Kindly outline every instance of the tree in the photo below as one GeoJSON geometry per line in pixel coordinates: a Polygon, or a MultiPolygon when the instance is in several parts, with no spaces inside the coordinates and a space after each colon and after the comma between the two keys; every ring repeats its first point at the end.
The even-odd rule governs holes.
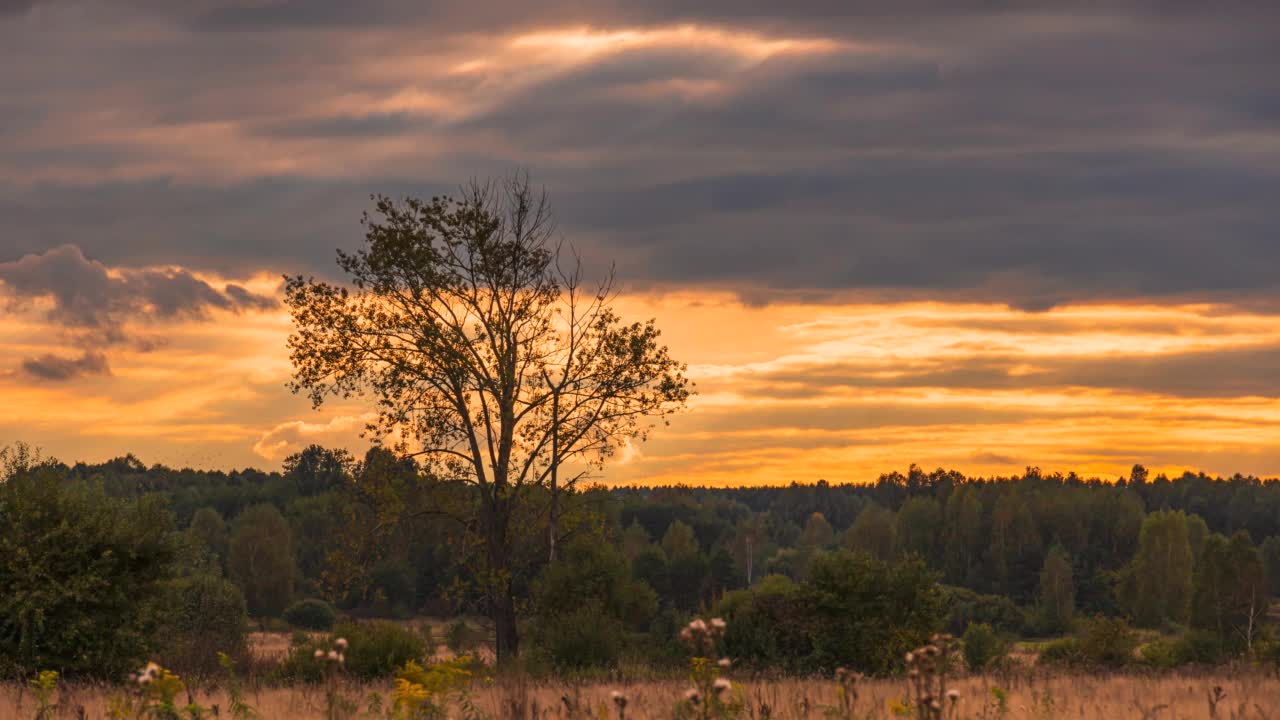
{"type": "Polygon", "coordinates": [[[767,534],[765,524],[759,514],[752,514],[740,520],[734,530],[730,550],[744,575],[748,586],[753,584],[755,576],[755,568],[757,560],[765,557],[767,534]]]}
{"type": "Polygon", "coordinates": [[[1180,511],[1160,511],[1147,516],[1141,526],[1138,551],[1130,568],[1126,588],[1130,609],[1136,622],[1145,627],[1157,627],[1168,622],[1186,622],[1191,598],[1193,560],[1185,515],[1180,511]]]}
{"type": "Polygon", "coordinates": [[[315,495],[341,486],[348,479],[354,460],[348,451],[340,449],[331,450],[313,443],[300,452],[287,457],[283,462],[284,476],[293,483],[302,496],[315,495]]]}
{"type": "Polygon", "coordinates": [[[657,596],[644,582],[633,579],[625,556],[611,545],[587,538],[566,545],[562,557],[547,565],[533,584],[533,603],[537,620],[532,626],[532,644],[540,650],[558,671],[613,665],[619,656],[625,632],[642,629],[650,622],[657,609],[657,596]]]}
{"type": "Polygon", "coordinates": [[[1059,633],[1070,629],[1075,609],[1075,590],[1070,557],[1061,545],[1054,545],[1048,553],[1040,576],[1039,605],[1041,631],[1047,634],[1059,633]]]}
{"type": "Polygon", "coordinates": [[[0,674],[26,674],[52,669],[66,675],[116,679],[145,659],[154,646],[155,608],[173,563],[173,521],[159,497],[149,496],[132,502],[108,497],[97,487],[70,486],[45,467],[18,472],[0,485],[0,674]]]}
{"type": "Polygon", "coordinates": [[[237,518],[230,542],[228,564],[231,577],[244,593],[249,612],[258,617],[277,617],[292,601],[295,566],[289,525],[274,505],[264,504],[249,508],[237,518]]]}
{"type": "Polygon", "coordinates": [[[1268,590],[1271,597],[1280,597],[1280,536],[1270,536],[1260,545],[1259,550],[1263,558],[1268,590]]]}
{"type": "Polygon", "coordinates": [[[622,534],[620,545],[628,560],[633,560],[642,551],[650,546],[652,541],[648,533],[637,519],[633,521],[622,534]]]}
{"type": "Polygon", "coordinates": [[[825,549],[834,544],[835,538],[834,530],[823,514],[819,512],[813,512],[806,522],[800,540],[801,547],[819,550],[825,549]]]}
{"type": "Polygon", "coordinates": [[[918,557],[931,566],[937,566],[940,544],[940,532],[942,528],[942,511],[937,501],[929,497],[913,497],[906,502],[898,512],[896,538],[900,555],[918,557]]]}
{"type": "Polygon", "coordinates": [[[1247,650],[1252,648],[1269,606],[1266,600],[1265,569],[1262,557],[1245,531],[1238,531],[1230,539],[1218,534],[1210,535],[1205,541],[1201,556],[1196,568],[1190,621],[1193,628],[1213,632],[1224,646],[1247,650]]]}
{"type": "Polygon", "coordinates": [[[218,564],[220,568],[225,565],[229,540],[226,525],[221,514],[215,509],[211,507],[204,507],[196,511],[187,532],[206,549],[218,558],[218,564]]]}
{"type": "Polygon", "coordinates": [[[842,544],[849,549],[864,552],[882,561],[887,561],[892,558],[896,544],[896,523],[894,513],[872,501],[859,514],[854,523],[844,535],[842,544]]]}
{"type": "MultiPolygon", "coordinates": [[[[365,247],[353,253],[338,251],[338,263],[351,279],[351,288],[296,276],[287,280],[286,299],[296,327],[288,342],[295,370],[293,390],[306,393],[317,406],[329,398],[364,394],[376,402],[377,416],[368,429],[380,440],[395,438],[400,450],[422,458],[441,479],[470,484],[476,493],[470,521],[479,549],[480,577],[495,627],[499,660],[517,655],[516,580],[509,560],[516,537],[512,519],[525,508],[533,488],[547,488],[553,504],[559,489],[551,483],[557,468],[566,462],[599,467],[626,443],[644,440],[652,423],[683,408],[690,392],[683,365],[671,358],[653,321],[625,325],[611,307],[617,294],[611,275],[589,292],[582,285],[581,263],[553,242],[554,224],[547,198],[534,192],[525,176],[517,176],[498,183],[473,183],[456,198],[375,199],[376,219],[365,214],[365,247]]],[[[548,508],[553,538],[556,509],[548,508]]]]}
{"type": "Polygon", "coordinates": [[[815,557],[805,589],[804,605],[812,614],[814,660],[817,667],[843,666],[880,675],[900,666],[905,653],[926,643],[932,633],[939,629],[943,620],[942,595],[932,573],[918,560],[890,565],[865,555],[839,551],[815,557]]]}
{"type": "Polygon", "coordinates": [[[971,672],[980,672],[996,664],[1007,655],[1010,643],[999,635],[988,623],[969,623],[962,636],[962,650],[966,666],[971,672]]]}
{"type": "Polygon", "coordinates": [[[194,575],[173,580],[166,588],[165,601],[160,615],[162,619],[161,644],[158,658],[164,666],[176,670],[190,681],[194,677],[206,679],[220,671],[218,653],[224,653],[235,659],[245,660],[248,650],[245,629],[246,610],[244,596],[236,586],[220,577],[209,575],[194,575]]]}
{"type": "Polygon", "coordinates": [[[945,542],[943,551],[945,573],[948,583],[978,585],[978,577],[983,548],[982,507],[975,488],[969,484],[964,484],[955,489],[948,497],[945,507],[945,542]]]}
{"type": "Polygon", "coordinates": [[[692,527],[680,520],[676,520],[669,525],[662,539],[661,545],[667,556],[671,560],[684,557],[697,556],[700,552],[700,547],[692,527]]]}

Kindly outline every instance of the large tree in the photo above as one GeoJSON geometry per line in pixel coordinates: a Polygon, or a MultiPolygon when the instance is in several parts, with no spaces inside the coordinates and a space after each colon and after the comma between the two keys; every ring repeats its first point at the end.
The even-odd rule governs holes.
{"type": "Polygon", "coordinates": [[[682,409],[690,392],[683,366],[669,356],[654,322],[625,324],[611,308],[616,295],[611,272],[599,285],[583,286],[581,262],[555,238],[553,217],[545,195],[535,192],[524,176],[493,183],[472,183],[455,197],[409,198],[400,203],[378,195],[373,216],[365,213],[365,246],[353,253],[338,251],[338,264],[351,280],[351,287],[299,277],[288,278],[286,295],[296,329],[288,340],[295,369],[294,391],[306,392],[317,406],[328,398],[363,394],[377,402],[377,418],[368,428],[375,437],[394,442],[397,451],[418,457],[435,477],[474,484],[476,505],[465,523],[479,543],[482,576],[501,660],[518,653],[515,587],[509,562],[517,533],[512,521],[526,514],[532,497],[549,497],[549,542],[557,540],[558,469],[567,463],[578,469],[603,463],[622,445],[644,439],[653,421],[682,409]]]}
{"type": "Polygon", "coordinates": [[[1128,602],[1135,621],[1143,627],[1158,627],[1167,623],[1181,623],[1187,620],[1191,600],[1194,559],[1191,548],[1186,517],[1183,512],[1165,510],[1148,515],[1141,525],[1138,551],[1133,560],[1125,583],[1128,602]]]}

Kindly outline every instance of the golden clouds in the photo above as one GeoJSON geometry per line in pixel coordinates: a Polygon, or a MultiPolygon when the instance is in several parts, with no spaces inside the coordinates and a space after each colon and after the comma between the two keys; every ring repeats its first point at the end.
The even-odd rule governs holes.
{"type": "MultiPolygon", "coordinates": [[[[618,482],[724,484],[867,480],[912,462],[978,473],[1012,472],[1026,465],[1116,477],[1136,461],[1164,471],[1280,473],[1280,453],[1272,447],[1280,425],[1280,380],[1272,370],[1280,356],[1280,323],[1273,317],[1218,306],[1071,306],[1043,313],[1024,313],[993,305],[926,303],[825,305],[797,303],[751,306],[721,294],[681,293],[625,296],[619,308],[626,318],[656,317],[675,356],[687,360],[699,391],[690,413],[655,431],[649,443],[623,452],[604,478],[618,482]]],[[[6,436],[38,441],[60,457],[94,459],[133,450],[148,460],[223,466],[275,463],[313,441],[362,451],[360,432],[371,408],[354,402],[316,412],[284,388],[290,369],[284,342],[290,322],[281,310],[232,313],[215,309],[206,320],[150,321],[144,331],[163,340],[145,348],[122,346],[110,352],[112,377],[83,377],[66,383],[38,383],[22,376],[11,360],[0,380],[0,401],[10,410],[0,428],[6,436]]],[[[40,315],[34,311],[0,322],[0,342],[12,358],[58,349],[40,342],[40,315]]],[[[267,292],[274,281],[265,274],[244,285],[252,292],[267,292]]]]}

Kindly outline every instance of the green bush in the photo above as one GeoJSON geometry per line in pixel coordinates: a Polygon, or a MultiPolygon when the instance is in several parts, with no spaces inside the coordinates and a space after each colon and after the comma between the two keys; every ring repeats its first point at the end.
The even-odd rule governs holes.
{"type": "Polygon", "coordinates": [[[931,635],[940,628],[944,615],[942,596],[934,574],[919,560],[889,564],[866,555],[838,551],[816,555],[811,565],[808,581],[801,586],[800,605],[807,618],[813,650],[810,662],[814,669],[831,668],[840,666],[862,668],[873,674],[885,674],[901,667],[906,653],[926,643],[931,635]]]}
{"type": "Polygon", "coordinates": [[[990,668],[1004,658],[1008,651],[1008,642],[997,634],[991,626],[985,623],[971,623],[966,629],[962,637],[962,649],[967,667],[972,671],[979,671],[990,668]]]}
{"type": "Polygon", "coordinates": [[[323,661],[316,659],[314,655],[317,649],[326,651],[333,646],[322,640],[312,638],[302,633],[297,633],[293,636],[290,648],[282,661],[271,673],[272,680],[283,683],[319,683],[324,677],[324,668],[323,661]]]}
{"type": "Polygon", "coordinates": [[[1081,650],[1079,641],[1074,637],[1067,637],[1044,643],[1039,647],[1038,660],[1041,664],[1071,666],[1084,664],[1085,659],[1081,650]]]}
{"type": "Polygon", "coordinates": [[[623,645],[623,630],[621,622],[606,612],[599,602],[592,600],[566,612],[547,617],[540,625],[534,638],[536,649],[556,672],[562,674],[596,668],[610,668],[617,664],[623,645]]]}
{"type": "Polygon", "coordinates": [[[1079,635],[1080,650],[1087,662],[1095,666],[1116,667],[1128,664],[1134,660],[1134,652],[1138,645],[1137,635],[1123,619],[1100,616],[1085,622],[1079,635]]]}
{"type": "Polygon", "coordinates": [[[1219,636],[1215,632],[1204,630],[1190,630],[1174,644],[1174,651],[1178,664],[1216,665],[1222,663],[1229,655],[1229,649],[1219,636]]]}
{"type": "Polygon", "coordinates": [[[246,609],[243,594],[235,585],[220,577],[209,575],[196,575],[172,581],[166,592],[162,612],[163,622],[159,636],[160,648],[157,658],[163,666],[185,676],[220,674],[221,670],[218,654],[223,653],[234,659],[242,660],[247,657],[246,625],[246,609]]]}
{"type": "Polygon", "coordinates": [[[789,672],[806,672],[811,669],[805,664],[812,653],[812,645],[803,626],[804,615],[800,597],[800,586],[784,575],[768,575],[749,590],[739,590],[726,593],[717,604],[716,612],[726,620],[728,625],[724,640],[726,653],[747,665],[757,669],[779,667],[789,672]]]}
{"type": "Polygon", "coordinates": [[[345,638],[349,644],[346,654],[345,668],[348,673],[361,679],[390,678],[397,669],[411,660],[422,661],[428,654],[427,642],[422,635],[397,623],[388,621],[375,621],[363,623],[348,622],[337,624],[332,633],[334,638],[345,638]]]}
{"type": "Polygon", "coordinates": [[[624,555],[610,544],[584,539],[565,545],[561,558],[545,567],[533,583],[532,592],[534,616],[528,637],[530,646],[545,664],[559,672],[578,672],[594,668],[614,668],[624,650],[629,631],[639,632],[647,628],[657,611],[657,597],[651,588],[632,577],[630,565],[624,555]]]}
{"type": "Polygon", "coordinates": [[[364,680],[384,679],[393,677],[396,671],[410,661],[423,662],[430,655],[425,638],[417,632],[390,621],[359,622],[340,622],[330,635],[322,638],[312,638],[300,632],[294,635],[290,651],[275,672],[276,680],[287,681],[318,682],[324,677],[324,663],[314,657],[316,650],[327,651],[334,647],[334,641],[340,638],[347,640],[348,646],[345,655],[344,671],[351,676],[364,680]]]}
{"type": "Polygon", "coordinates": [[[332,629],[336,620],[336,613],[333,607],[323,600],[313,598],[309,598],[294,603],[284,610],[283,619],[295,628],[316,631],[326,631],[332,629]]]}
{"type": "Polygon", "coordinates": [[[1021,634],[1027,629],[1028,623],[1026,613],[1010,598],[999,595],[985,595],[966,588],[951,586],[943,586],[944,605],[947,609],[945,624],[947,631],[957,635],[962,634],[971,623],[989,624],[996,632],[1003,634],[1021,634]]]}
{"type": "Polygon", "coordinates": [[[1138,650],[1140,660],[1142,664],[1154,669],[1165,670],[1174,668],[1181,664],[1178,649],[1178,643],[1170,641],[1164,638],[1157,638],[1141,646],[1138,650]]]}
{"type": "Polygon", "coordinates": [[[139,665],[153,649],[158,617],[156,605],[162,600],[174,557],[173,520],[160,499],[151,495],[130,501],[108,497],[101,488],[70,485],[52,469],[44,468],[17,474],[0,484],[0,666],[0,672],[33,675],[40,670],[55,670],[64,675],[117,680],[139,665]]]}

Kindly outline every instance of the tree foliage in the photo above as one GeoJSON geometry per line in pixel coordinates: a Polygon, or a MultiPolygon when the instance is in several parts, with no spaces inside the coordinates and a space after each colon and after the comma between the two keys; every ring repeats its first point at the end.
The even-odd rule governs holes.
{"type": "Polygon", "coordinates": [[[516,582],[510,560],[517,538],[512,524],[531,488],[550,484],[561,464],[602,464],[622,445],[646,437],[650,421],[680,410],[690,393],[683,366],[670,357],[653,322],[624,324],[611,307],[616,294],[610,279],[589,290],[581,285],[581,265],[553,241],[553,219],[546,198],[535,193],[525,177],[518,176],[499,183],[471,184],[457,197],[409,198],[400,204],[382,196],[375,199],[375,217],[365,216],[365,246],[353,253],[338,251],[338,263],[352,283],[348,287],[297,277],[287,279],[286,298],[296,329],[289,339],[296,389],[318,404],[331,397],[369,396],[376,404],[377,417],[369,429],[402,451],[422,458],[430,472],[445,480],[467,483],[477,488],[470,526],[478,535],[484,567],[477,572],[497,628],[499,657],[517,653],[516,582]]]}
{"type": "Polygon", "coordinates": [[[1185,513],[1179,511],[1160,511],[1147,516],[1141,527],[1138,552],[1134,558],[1128,579],[1128,602],[1135,621],[1143,627],[1158,627],[1164,624],[1186,622],[1190,607],[1192,584],[1193,559],[1185,513]]]}
{"type": "Polygon", "coordinates": [[[144,658],[152,646],[157,603],[171,574],[174,551],[172,534],[173,522],[159,497],[130,502],[106,497],[100,488],[85,485],[69,486],[51,472],[38,469],[33,472],[21,471],[0,485],[0,672],[29,674],[41,670],[55,670],[65,675],[104,678],[117,678],[144,658]]]}

